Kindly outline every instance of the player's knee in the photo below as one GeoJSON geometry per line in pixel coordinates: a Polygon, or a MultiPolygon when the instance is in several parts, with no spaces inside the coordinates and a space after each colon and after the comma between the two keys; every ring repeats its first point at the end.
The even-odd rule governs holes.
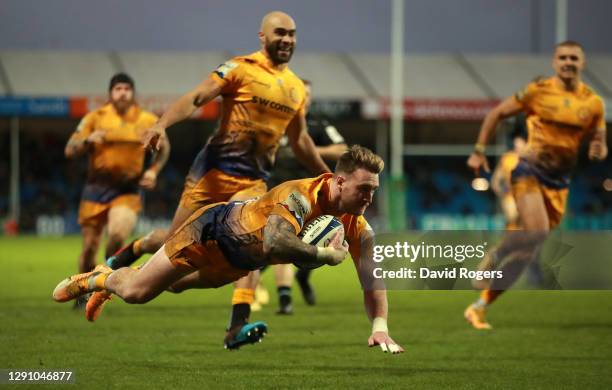
{"type": "Polygon", "coordinates": [[[145,236],[141,243],[141,247],[144,251],[148,253],[152,253],[158,250],[163,244],[166,238],[167,234],[167,230],[158,229],[145,236]]]}
{"type": "Polygon", "coordinates": [[[122,246],[121,245],[125,240],[127,238],[127,234],[124,233],[119,231],[109,231],[108,239],[109,243],[113,243],[111,244],[116,245],[122,246]]]}
{"type": "Polygon", "coordinates": [[[131,304],[143,304],[148,302],[152,300],[157,294],[145,288],[130,288],[129,290],[125,291],[122,297],[125,302],[131,304]]]}

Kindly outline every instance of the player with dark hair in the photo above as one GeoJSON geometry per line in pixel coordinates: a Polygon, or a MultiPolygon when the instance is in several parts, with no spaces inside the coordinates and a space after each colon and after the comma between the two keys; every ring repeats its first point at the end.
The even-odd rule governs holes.
{"type": "MultiPolygon", "coordinates": [[[[404,350],[389,337],[387,325],[388,305],[385,288],[372,277],[373,232],[362,215],[373,200],[373,195],[379,185],[379,174],[384,166],[382,159],[366,148],[353,146],[338,161],[334,174],[324,174],[319,177],[286,182],[276,187],[258,199],[217,203],[200,208],[176,231],[141,269],[126,267],[114,271],[105,266],[99,266],[95,271],[72,276],[60,282],[53,292],[54,299],[59,302],[65,302],[93,291],[105,291],[116,294],[128,303],[147,303],[165,290],[180,292],[190,288],[214,288],[232,282],[265,265],[292,262],[304,267],[340,264],[350,251],[364,290],[364,302],[367,315],[372,322],[372,331],[368,341],[369,346],[379,345],[384,352],[398,353],[404,350]],[[305,224],[322,215],[334,215],[343,225],[345,234],[339,229],[327,247],[319,247],[305,243],[297,237],[305,224]]],[[[231,349],[260,339],[266,328],[258,324],[238,343],[232,344],[231,349]]]]}
{"type": "MultiPolygon", "coordinates": [[[[138,214],[141,208],[140,187],[149,190],[155,187],[157,176],[167,160],[169,153],[169,145],[164,142],[159,152],[155,154],[152,164],[143,172],[145,153],[140,141],[146,129],[150,128],[158,119],[155,115],[140,108],[135,101],[135,91],[133,78],[124,73],[118,73],[111,78],[109,86],[109,102],[102,107],[87,114],[81,121],[65,147],[66,158],[73,158],[85,154],[89,154],[89,164],[88,173],[79,208],[79,223],[81,227],[83,239],[83,247],[79,260],[79,272],[90,272],[95,266],[95,258],[101,239],[104,227],[108,224],[108,239],[105,252],[107,257],[116,252],[131,233],[136,223],[138,214]]],[[[78,307],[86,302],[80,301],[78,307]]]]}
{"type": "Polygon", "coordinates": [[[519,232],[510,232],[490,256],[494,265],[503,270],[504,278],[493,280],[489,288],[483,290],[479,299],[465,310],[465,319],[478,329],[490,329],[491,325],[485,319],[487,309],[518,277],[527,264],[535,258],[535,254],[548,235],[560,222],[565,212],[571,171],[575,165],[581,141],[586,137],[590,137],[588,154],[590,159],[600,161],[607,157],[605,112],[604,101],[588,86],[582,82],[581,75],[585,65],[585,54],[581,45],[573,41],[566,41],[556,45],[552,62],[555,76],[530,83],[521,91],[503,101],[487,115],[482,125],[474,151],[470,156],[467,163],[477,174],[482,167],[489,172],[488,164],[484,153],[486,144],[494,132],[499,121],[504,118],[515,115],[522,111],[527,114],[528,134],[527,145],[511,175],[511,187],[523,230],[519,232]]]}

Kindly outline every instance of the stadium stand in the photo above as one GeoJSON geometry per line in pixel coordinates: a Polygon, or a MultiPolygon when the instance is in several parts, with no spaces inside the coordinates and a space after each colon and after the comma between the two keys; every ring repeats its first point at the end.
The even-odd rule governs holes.
{"type": "MultiPolygon", "coordinates": [[[[20,50],[1,50],[0,58],[10,89],[0,82],[0,94],[11,92],[16,95],[59,96],[100,94],[100,86],[105,86],[110,73],[127,70],[137,81],[139,93],[173,95],[180,94],[192,87],[209,71],[235,54],[222,52],[95,52],[20,50]]],[[[536,75],[546,75],[550,73],[550,59],[546,56],[536,56],[516,54],[504,55],[441,54],[437,55],[411,55],[406,57],[404,64],[406,97],[473,99],[504,97],[516,91],[517,87],[528,82],[536,75]]],[[[354,53],[350,54],[312,53],[297,53],[292,63],[292,69],[302,77],[312,80],[317,86],[317,98],[333,98],[356,99],[389,95],[389,57],[383,54],[354,53]]],[[[585,80],[591,83],[605,96],[612,90],[612,57],[591,55],[585,80]]]]}
{"type": "MultiPolygon", "coordinates": [[[[17,50],[2,50],[0,56],[0,95],[22,97],[63,97],[96,96],[103,100],[109,75],[118,71],[127,71],[135,78],[139,98],[177,96],[192,88],[211,70],[235,54],[227,52],[96,52],[17,50]]],[[[550,74],[549,56],[460,54],[408,55],[404,64],[406,98],[411,99],[440,100],[491,101],[510,95],[536,75],[550,74]]],[[[63,144],[78,122],[78,117],[59,119],[42,118],[21,120],[20,146],[28,152],[21,155],[21,228],[26,231],[35,229],[37,215],[56,214],[73,220],[85,167],[62,159],[63,144]],[[27,158],[33,155],[40,156],[36,159],[27,158]]],[[[463,157],[449,155],[433,157],[417,153],[406,157],[409,186],[407,199],[412,227],[417,227],[420,217],[427,214],[444,213],[457,215],[490,213],[496,208],[492,193],[474,191],[469,185],[470,174],[464,168],[463,157]]],[[[316,103],[329,101],[360,102],[389,96],[389,58],[385,54],[298,52],[290,66],[299,75],[312,81],[316,87],[316,103]]],[[[180,193],[183,177],[193,157],[214,127],[214,120],[188,122],[170,134],[173,145],[172,159],[160,177],[158,191],[146,194],[145,215],[150,218],[169,218],[180,193]]],[[[445,149],[450,144],[468,144],[480,124],[477,120],[424,121],[417,118],[407,126],[406,143],[429,150],[445,149]]],[[[609,165],[579,167],[586,174],[576,177],[569,205],[573,213],[595,214],[612,208],[611,193],[603,191],[601,180],[591,178],[605,177],[609,165]]],[[[348,143],[360,143],[374,147],[376,141],[373,129],[380,127],[377,116],[365,121],[358,111],[351,117],[335,118],[334,123],[345,133],[348,143]]],[[[612,57],[590,55],[585,79],[609,100],[612,87],[612,57]]],[[[5,216],[8,210],[9,154],[9,120],[0,117],[1,154],[0,167],[0,214],[5,216]]],[[[612,104],[607,104],[609,118],[612,104]]]]}

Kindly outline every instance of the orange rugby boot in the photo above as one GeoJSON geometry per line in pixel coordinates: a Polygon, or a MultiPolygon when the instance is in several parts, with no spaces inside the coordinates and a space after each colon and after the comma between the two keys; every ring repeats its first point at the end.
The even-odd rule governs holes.
{"type": "Polygon", "coordinates": [[[96,278],[103,274],[109,274],[113,271],[108,267],[104,265],[97,265],[93,271],[71,276],[61,281],[56,287],[53,292],[53,299],[58,302],[66,302],[77,298],[90,292],[98,290],[95,282],[96,278]]]}
{"type": "Polygon", "coordinates": [[[486,320],[486,308],[482,307],[482,308],[473,307],[475,306],[471,304],[465,309],[464,316],[467,322],[471,324],[475,329],[482,330],[489,330],[493,328],[486,320]]]}
{"type": "Polygon", "coordinates": [[[102,311],[105,304],[111,299],[112,295],[109,291],[95,291],[87,302],[85,310],[85,316],[88,321],[93,322],[98,318],[102,311]]]}

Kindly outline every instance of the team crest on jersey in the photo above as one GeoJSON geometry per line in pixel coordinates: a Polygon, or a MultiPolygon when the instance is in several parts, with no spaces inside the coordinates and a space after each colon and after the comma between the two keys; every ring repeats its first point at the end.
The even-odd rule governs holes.
{"type": "Polygon", "coordinates": [[[591,112],[589,108],[585,107],[581,107],[577,112],[578,119],[585,122],[590,120],[591,116],[591,112]]]}
{"type": "Polygon", "coordinates": [[[238,66],[238,64],[232,61],[228,61],[223,64],[219,65],[219,67],[213,72],[220,76],[222,79],[234,69],[238,66]]]}
{"type": "Polygon", "coordinates": [[[306,197],[302,194],[298,192],[292,192],[285,201],[281,202],[281,205],[288,211],[292,214],[299,224],[301,229],[303,227],[306,216],[310,213],[310,204],[306,197]]]}

